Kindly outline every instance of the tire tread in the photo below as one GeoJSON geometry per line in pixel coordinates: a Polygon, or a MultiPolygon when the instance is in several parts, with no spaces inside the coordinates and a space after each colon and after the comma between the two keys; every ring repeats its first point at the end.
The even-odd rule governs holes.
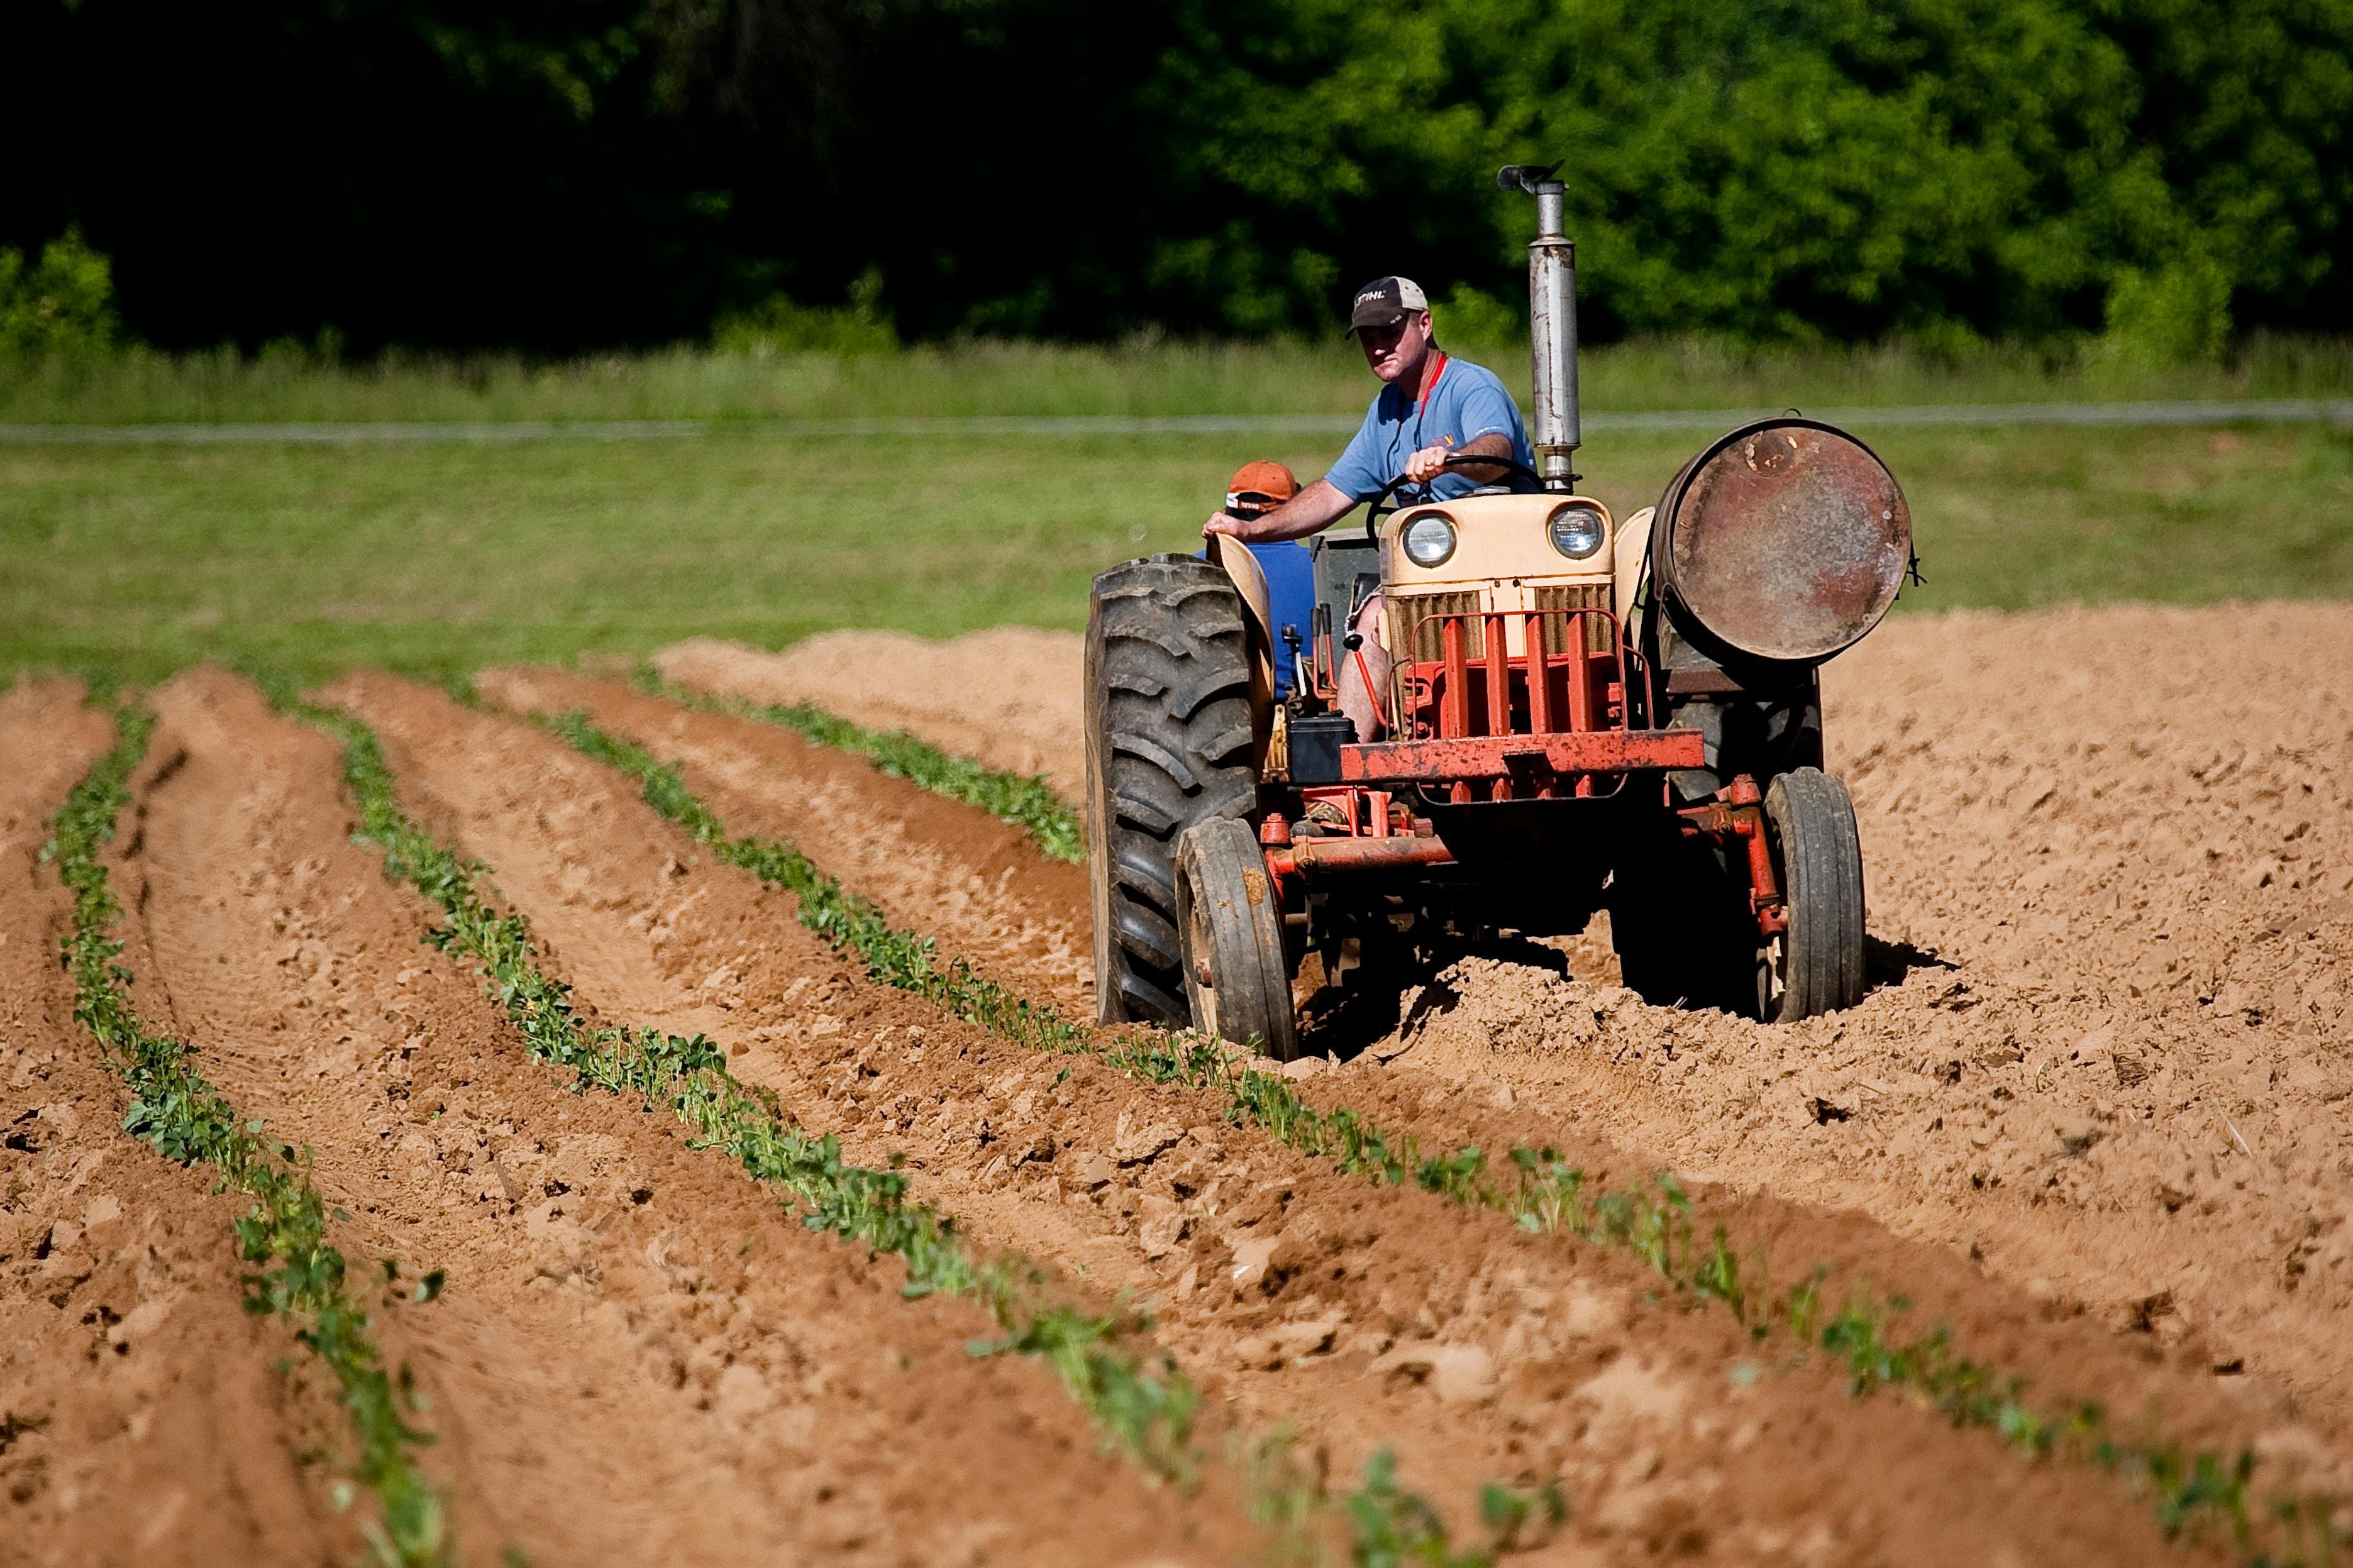
{"type": "Polygon", "coordinates": [[[1240,596],[1220,569],[1194,556],[1159,555],[1122,563],[1096,579],[1086,652],[1088,717],[1088,820],[1100,1021],[1143,1021],[1181,1026],[1191,1022],[1179,959],[1175,892],[1177,847],[1186,830],[1205,820],[1246,816],[1257,801],[1249,692],[1250,669],[1240,596]]]}
{"type": "Polygon", "coordinates": [[[1767,793],[1766,809],[1780,837],[1790,926],[1788,934],[1788,980],[1774,1021],[1788,1022],[1855,1005],[1865,993],[1866,910],[1859,832],[1850,795],[1841,779],[1809,766],[1777,776],[1767,793]]]}

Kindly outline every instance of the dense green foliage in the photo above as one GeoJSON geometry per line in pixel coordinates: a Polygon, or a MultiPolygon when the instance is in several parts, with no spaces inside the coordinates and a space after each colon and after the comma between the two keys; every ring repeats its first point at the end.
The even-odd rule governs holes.
{"type": "Polygon", "coordinates": [[[109,348],[115,334],[110,262],[85,245],[77,232],[70,231],[42,247],[36,261],[16,249],[0,247],[0,359],[79,360],[109,348]]]}
{"type": "Polygon", "coordinates": [[[2210,352],[2232,324],[2340,330],[2353,65],[2353,0],[1193,0],[1142,8],[1044,0],[241,0],[198,9],[146,0],[28,0],[0,19],[0,125],[24,165],[0,237],[29,247],[75,222],[117,263],[129,326],[166,347],[341,331],[353,343],[561,349],[700,337],[723,317],[736,340],[866,344],[964,331],[1098,337],[1153,327],[1243,335],[1327,328],[1350,286],[1391,268],[1417,274],[1468,323],[1513,309],[1527,203],[1492,188],[1499,163],[1565,157],[1593,334],[1708,330],[1768,338],[1915,336],[1930,342],[2116,329],[2122,356],[2210,352]]]}

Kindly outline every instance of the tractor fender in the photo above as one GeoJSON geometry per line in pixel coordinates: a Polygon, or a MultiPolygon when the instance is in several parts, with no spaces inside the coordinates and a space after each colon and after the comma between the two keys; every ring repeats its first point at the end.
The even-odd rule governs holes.
{"type": "Polygon", "coordinates": [[[1273,714],[1275,644],[1273,635],[1271,595],[1264,572],[1247,546],[1227,534],[1211,534],[1208,552],[1211,561],[1223,571],[1242,599],[1250,670],[1249,699],[1251,718],[1253,766],[1263,773],[1271,735],[1273,714]]]}
{"type": "Polygon", "coordinates": [[[1614,608],[1623,623],[1625,644],[1630,647],[1641,647],[1640,595],[1648,569],[1649,549],[1655,508],[1646,507],[1620,522],[1613,542],[1613,579],[1614,608]]]}

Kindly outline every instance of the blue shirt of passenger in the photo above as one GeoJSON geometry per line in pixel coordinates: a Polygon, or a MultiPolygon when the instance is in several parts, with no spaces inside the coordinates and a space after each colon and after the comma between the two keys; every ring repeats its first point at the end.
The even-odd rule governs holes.
{"type": "MultiPolygon", "coordinates": [[[[1498,377],[1483,367],[1440,354],[1435,382],[1419,397],[1410,397],[1395,384],[1385,385],[1371,404],[1361,428],[1324,479],[1345,494],[1363,500],[1403,473],[1409,456],[1446,437],[1457,448],[1482,436],[1503,432],[1510,436],[1512,456],[1532,468],[1535,460],[1518,408],[1498,377]]],[[[1483,481],[1449,470],[1429,485],[1431,499],[1452,499],[1477,488],[1483,481]]],[[[1508,474],[1504,480],[1516,489],[1528,487],[1525,477],[1508,474]]],[[[1419,487],[1407,487],[1405,499],[1418,499],[1419,487]]]]}

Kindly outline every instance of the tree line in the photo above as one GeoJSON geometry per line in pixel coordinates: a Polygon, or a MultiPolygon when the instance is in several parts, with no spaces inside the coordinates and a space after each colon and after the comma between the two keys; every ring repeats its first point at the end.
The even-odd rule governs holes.
{"type": "Polygon", "coordinates": [[[1248,336],[1329,331],[1362,278],[1403,270],[1470,316],[1517,310],[1529,204],[1493,189],[1498,163],[1564,159],[1588,336],[1707,331],[1758,340],[2042,338],[2113,329],[2177,353],[2214,353],[2236,329],[2345,331],[2353,0],[1166,0],[1136,7],[1056,0],[26,0],[0,11],[0,120],[11,154],[0,240],[27,256],[68,228],[111,263],[124,328],[166,348],[333,333],[346,344],[573,352],[701,338],[722,318],[930,338],[976,332],[1103,340],[1143,331],[1248,336]]]}

